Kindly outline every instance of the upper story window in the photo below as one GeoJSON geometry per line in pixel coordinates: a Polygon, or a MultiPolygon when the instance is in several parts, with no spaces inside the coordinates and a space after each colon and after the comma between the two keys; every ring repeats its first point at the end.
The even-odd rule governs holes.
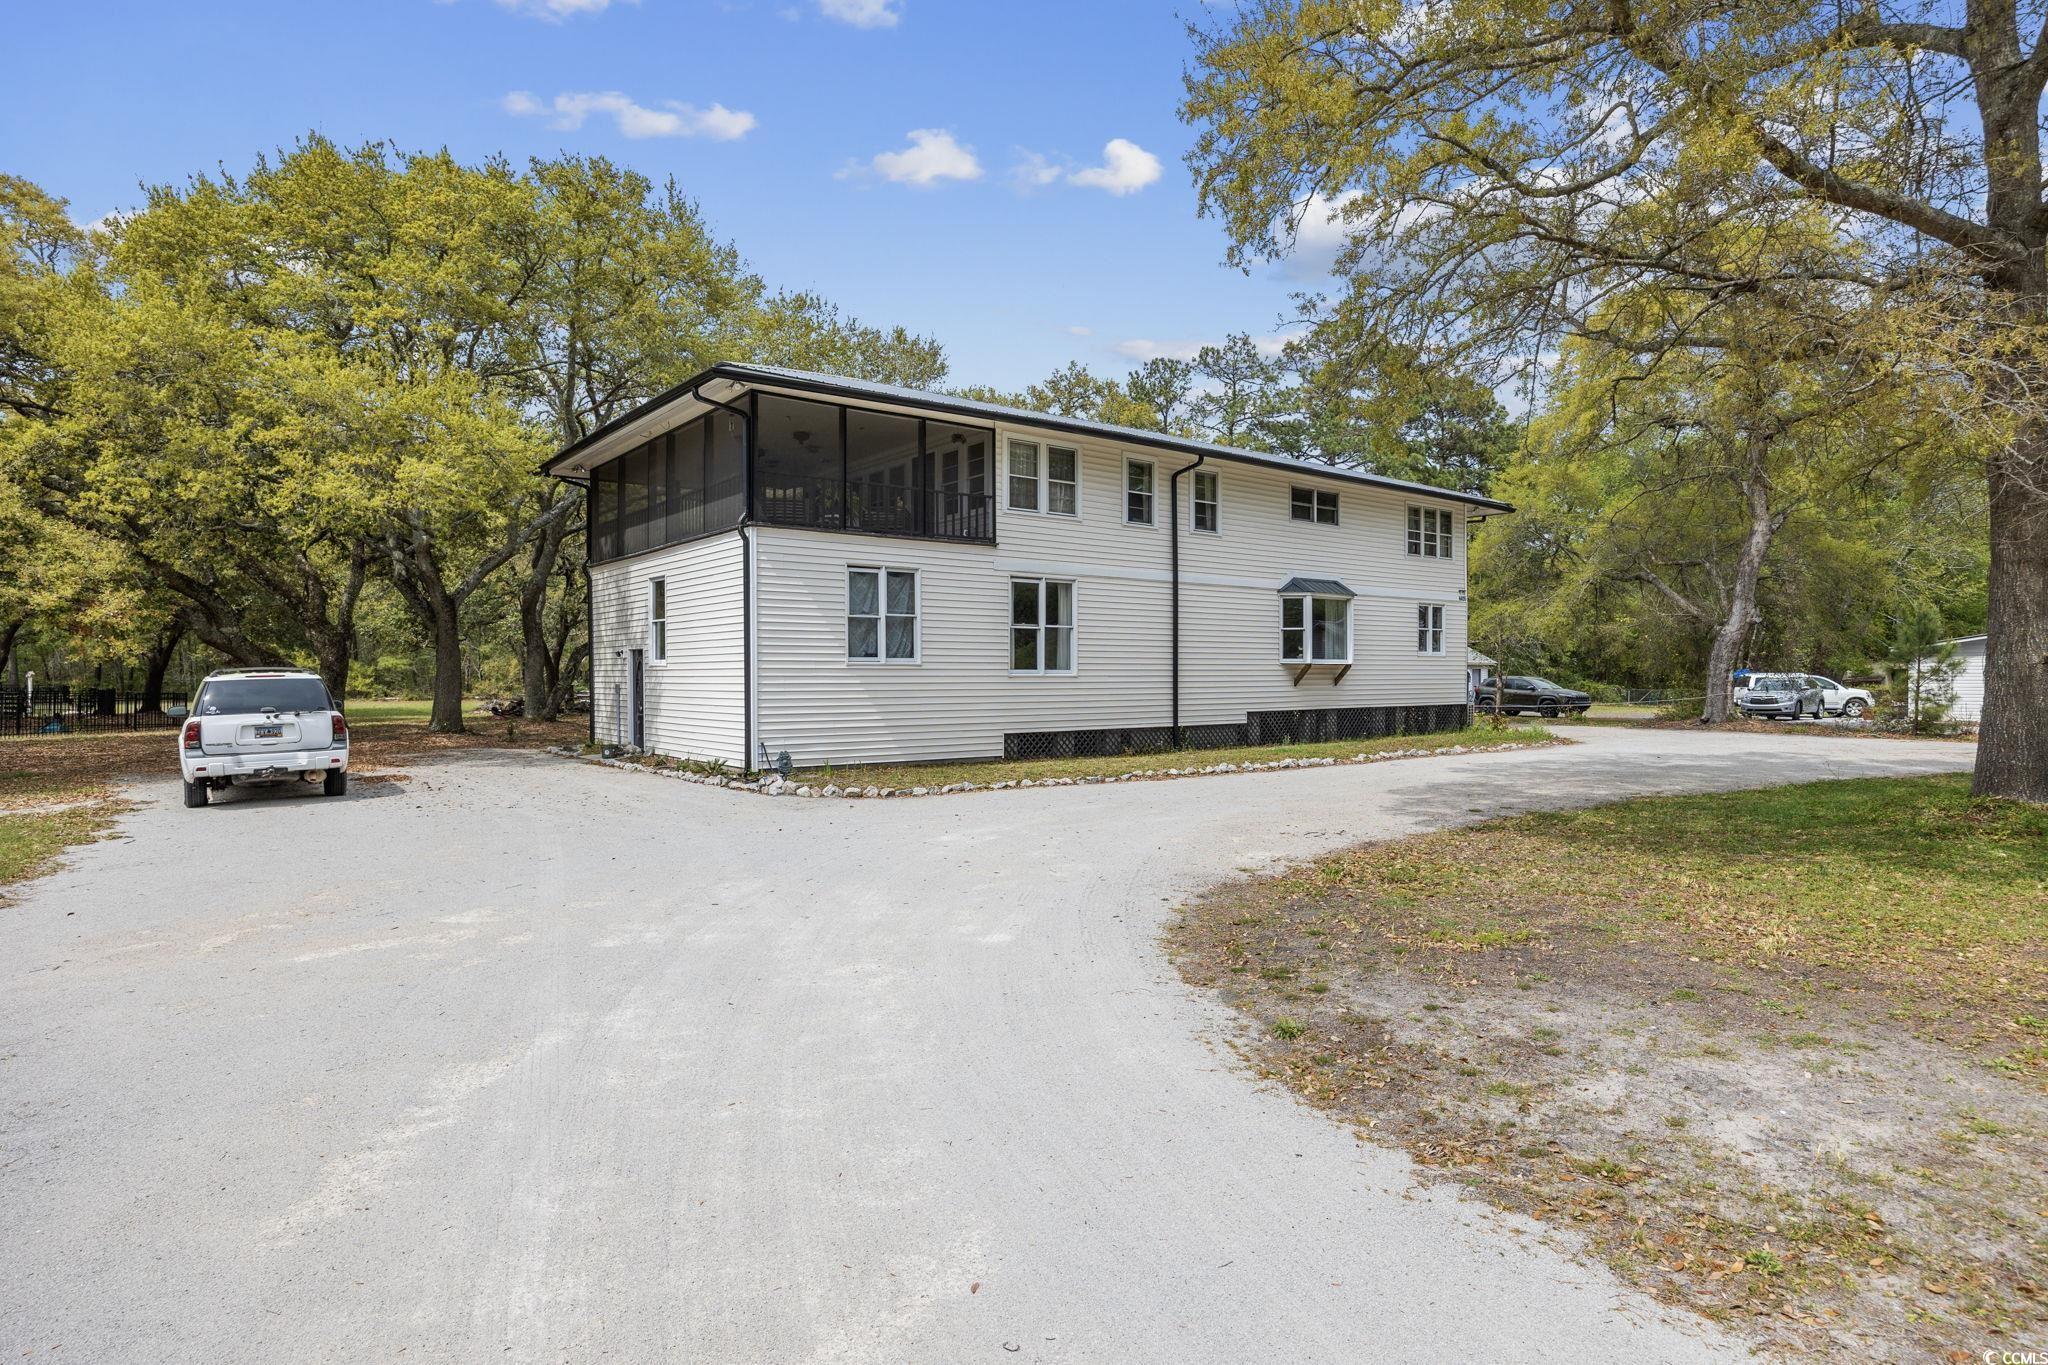
{"type": "Polygon", "coordinates": [[[852,661],[917,662],[919,655],[919,585],[916,570],[875,566],[849,566],[847,573],[847,658],[852,661]]]}
{"type": "Polygon", "coordinates": [[[1419,653],[1440,654],[1444,653],[1444,607],[1438,604],[1424,604],[1417,607],[1417,648],[1419,653]]]}
{"type": "Polygon", "coordinates": [[[1078,515],[1079,453],[1074,448],[1059,446],[1041,446],[1036,442],[1013,440],[1009,443],[1008,468],[1008,505],[1011,510],[1039,512],[1065,516],[1078,515]]]}
{"type": "Polygon", "coordinates": [[[650,658],[655,664],[667,661],[667,620],[666,579],[657,576],[649,582],[648,613],[648,637],[650,658]]]}
{"type": "Polygon", "coordinates": [[[1125,520],[1130,524],[1154,525],[1155,487],[1156,470],[1152,462],[1133,459],[1126,459],[1125,520]]]}
{"type": "Polygon", "coordinates": [[[1191,476],[1191,529],[1200,532],[1217,533],[1220,528],[1220,499],[1218,475],[1214,470],[1197,470],[1191,476]]]}
{"type": "Polygon", "coordinates": [[[1293,520],[1332,525],[1338,524],[1338,494],[1333,491],[1294,486],[1291,490],[1291,516],[1293,520]]]}
{"type": "Polygon", "coordinates": [[[1351,599],[1337,596],[1290,595],[1281,597],[1282,617],[1282,661],[1301,663],[1349,663],[1351,658],[1349,624],[1351,599]]]}
{"type": "Polygon", "coordinates": [[[1453,556],[1452,514],[1449,510],[1411,506],[1408,510],[1407,553],[1414,556],[1448,558],[1453,556]]]}

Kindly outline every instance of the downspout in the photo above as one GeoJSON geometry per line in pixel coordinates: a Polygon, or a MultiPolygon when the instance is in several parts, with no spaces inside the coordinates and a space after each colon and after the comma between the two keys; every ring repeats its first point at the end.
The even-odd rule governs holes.
{"type": "Polygon", "coordinates": [[[593,516],[594,500],[593,482],[587,478],[585,484],[585,530],[586,630],[589,640],[586,663],[588,706],[588,742],[593,748],[597,745],[596,638],[594,603],[594,575],[592,571],[592,539],[595,527],[593,516]]]}
{"type": "Polygon", "coordinates": [[[1181,581],[1180,562],[1180,519],[1178,513],[1178,484],[1181,476],[1202,466],[1206,459],[1204,454],[1198,456],[1194,463],[1176,469],[1169,477],[1170,548],[1170,650],[1171,745],[1177,751],[1183,747],[1180,695],[1181,689],[1181,637],[1180,614],[1181,581]]]}
{"type": "Polygon", "coordinates": [[[705,396],[700,385],[691,390],[691,397],[700,403],[738,416],[742,422],[744,503],[738,531],[742,552],[742,653],[743,675],[742,700],[742,772],[754,771],[754,725],[753,547],[749,529],[753,519],[755,471],[754,425],[752,412],[705,396]]]}

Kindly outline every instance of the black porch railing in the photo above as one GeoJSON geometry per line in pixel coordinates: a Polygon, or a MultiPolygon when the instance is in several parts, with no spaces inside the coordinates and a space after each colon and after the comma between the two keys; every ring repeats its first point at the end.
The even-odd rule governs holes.
{"type": "Polygon", "coordinates": [[[768,524],[924,538],[992,542],[994,538],[994,497],[990,495],[863,480],[777,478],[764,481],[756,491],[756,520],[768,524]]]}
{"type": "Polygon", "coordinates": [[[0,738],[176,728],[188,713],[188,695],[180,692],[164,692],[146,707],[143,693],[122,689],[39,684],[33,689],[0,687],[0,738]]]}

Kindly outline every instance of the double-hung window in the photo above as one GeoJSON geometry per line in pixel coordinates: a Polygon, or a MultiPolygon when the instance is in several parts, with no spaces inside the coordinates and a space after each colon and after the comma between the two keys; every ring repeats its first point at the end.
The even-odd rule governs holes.
{"type": "Polygon", "coordinates": [[[650,580],[648,602],[648,648],[650,660],[655,663],[666,662],[668,653],[666,583],[665,578],[657,577],[650,580]]]}
{"type": "Polygon", "coordinates": [[[1126,459],[1125,519],[1129,524],[1154,525],[1155,487],[1156,466],[1150,461],[1126,459]]]}
{"type": "Polygon", "coordinates": [[[1074,448],[1048,445],[1042,448],[1037,442],[1011,440],[1008,447],[1008,505],[1011,510],[1049,513],[1053,515],[1076,516],[1079,508],[1078,489],[1079,479],[1078,452],[1074,448]]]}
{"type": "Polygon", "coordinates": [[[1074,583],[1067,581],[1031,578],[1012,579],[1011,670],[1016,672],[1067,673],[1075,670],[1075,638],[1074,583]]]}
{"type": "Polygon", "coordinates": [[[1435,604],[1424,604],[1417,607],[1417,648],[1419,653],[1440,654],[1444,652],[1443,638],[1444,630],[1444,606],[1435,604]]]}
{"type": "Polygon", "coordinates": [[[853,566],[847,572],[847,658],[854,661],[917,662],[919,655],[920,592],[917,571],[905,568],[853,566]]]}
{"type": "Polygon", "coordinates": [[[1008,445],[1008,504],[1011,510],[1038,511],[1041,505],[1039,496],[1041,451],[1036,443],[1012,440],[1008,445]]]}
{"type": "Polygon", "coordinates": [[[1297,663],[1350,663],[1350,635],[1349,624],[1351,600],[1347,597],[1292,595],[1281,597],[1281,657],[1283,661],[1297,663]]]}
{"type": "Polygon", "coordinates": [[[1450,510],[1412,506],[1408,509],[1407,554],[1415,556],[1445,558],[1453,558],[1452,514],[1450,510]]]}
{"type": "Polygon", "coordinates": [[[1195,470],[1191,478],[1191,529],[1198,532],[1217,533],[1220,528],[1220,500],[1218,474],[1212,470],[1195,470]]]}
{"type": "Polygon", "coordinates": [[[1338,494],[1333,491],[1294,486],[1291,490],[1291,516],[1293,520],[1332,525],[1338,524],[1338,494]]]}

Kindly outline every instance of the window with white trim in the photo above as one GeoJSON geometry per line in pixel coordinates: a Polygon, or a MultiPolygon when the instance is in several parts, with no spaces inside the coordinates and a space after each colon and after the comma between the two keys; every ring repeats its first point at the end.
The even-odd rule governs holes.
{"type": "Polygon", "coordinates": [[[847,573],[847,658],[851,661],[911,663],[919,661],[920,591],[917,570],[882,566],[849,566],[847,573]]]}
{"type": "Polygon", "coordinates": [[[1297,663],[1350,663],[1350,620],[1351,598],[1332,596],[1288,595],[1281,598],[1281,657],[1283,661],[1297,663]]]}
{"type": "Polygon", "coordinates": [[[1444,652],[1443,638],[1444,630],[1444,606],[1437,604],[1422,604],[1417,607],[1417,648],[1419,653],[1440,654],[1444,652]]]}
{"type": "Polygon", "coordinates": [[[1078,514],[1078,453],[1075,449],[1049,445],[1046,450],[1046,468],[1045,509],[1049,514],[1073,516],[1078,514]]]}
{"type": "Polygon", "coordinates": [[[1291,488],[1291,519],[1331,525],[1338,524],[1338,494],[1333,491],[1296,486],[1291,488]]]}
{"type": "Polygon", "coordinates": [[[1010,510],[1036,512],[1072,517],[1078,515],[1079,455],[1074,448],[1013,439],[1008,446],[1008,506],[1010,510]]]}
{"type": "Polygon", "coordinates": [[[661,663],[667,661],[667,639],[666,582],[664,577],[655,577],[649,581],[648,612],[648,641],[649,657],[652,662],[661,663]]]}
{"type": "Polygon", "coordinates": [[[1011,671],[1016,672],[1045,673],[1069,673],[1075,670],[1075,635],[1074,584],[1069,581],[1032,578],[1012,579],[1011,671]]]}
{"type": "Polygon", "coordinates": [[[1155,485],[1156,472],[1154,462],[1126,458],[1125,519],[1129,524],[1154,525],[1155,485]]]}
{"type": "Polygon", "coordinates": [[[1011,510],[1026,511],[1038,511],[1040,507],[1039,491],[1040,475],[1040,451],[1037,443],[1012,440],[1008,448],[1008,505],[1011,510]]]}
{"type": "Polygon", "coordinates": [[[1220,528],[1220,494],[1218,474],[1214,471],[1197,469],[1191,475],[1191,529],[1198,532],[1217,533],[1220,528]]]}
{"type": "Polygon", "coordinates": [[[1446,509],[1411,506],[1408,511],[1407,553],[1414,556],[1446,558],[1453,558],[1453,514],[1446,509]]]}

